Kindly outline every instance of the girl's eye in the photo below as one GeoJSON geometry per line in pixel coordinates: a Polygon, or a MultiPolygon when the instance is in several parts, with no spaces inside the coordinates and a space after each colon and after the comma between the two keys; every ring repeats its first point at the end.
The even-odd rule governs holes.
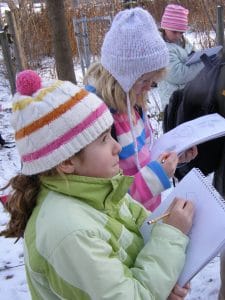
{"type": "Polygon", "coordinates": [[[105,134],[104,134],[102,138],[102,141],[105,142],[107,141],[109,137],[109,133],[105,134]]]}
{"type": "Polygon", "coordinates": [[[152,79],[145,79],[144,81],[143,79],[143,84],[152,84],[152,79]]]}

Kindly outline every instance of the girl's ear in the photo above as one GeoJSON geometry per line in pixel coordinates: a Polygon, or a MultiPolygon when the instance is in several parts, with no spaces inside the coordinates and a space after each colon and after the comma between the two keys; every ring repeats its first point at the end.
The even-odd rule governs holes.
{"type": "Polygon", "coordinates": [[[61,172],[65,174],[74,174],[75,172],[75,165],[72,159],[68,159],[66,160],[61,163],[56,167],[57,171],[61,172]]]}

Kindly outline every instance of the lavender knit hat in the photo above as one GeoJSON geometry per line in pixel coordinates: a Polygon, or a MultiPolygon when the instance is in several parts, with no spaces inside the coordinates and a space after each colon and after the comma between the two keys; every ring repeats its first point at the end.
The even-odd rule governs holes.
{"type": "Polygon", "coordinates": [[[174,4],[171,4],[167,5],[164,11],[161,22],[161,28],[173,31],[185,32],[188,28],[188,18],[189,10],[179,5],[174,4]]]}
{"type": "Polygon", "coordinates": [[[130,9],[119,12],[114,19],[110,29],[105,36],[101,51],[101,62],[104,67],[119,83],[125,92],[129,91],[139,77],[146,73],[154,71],[167,66],[169,61],[167,46],[161,37],[153,17],[145,10],[139,7],[130,9]]]}

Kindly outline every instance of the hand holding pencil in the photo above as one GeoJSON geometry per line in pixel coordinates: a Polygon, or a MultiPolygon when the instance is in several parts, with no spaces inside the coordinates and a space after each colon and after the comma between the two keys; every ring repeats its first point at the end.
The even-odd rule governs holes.
{"type": "Polygon", "coordinates": [[[158,222],[159,221],[160,221],[164,219],[170,215],[170,212],[167,212],[163,214],[158,217],[157,217],[154,219],[148,221],[146,222],[150,225],[158,222]]]}
{"type": "Polygon", "coordinates": [[[157,161],[162,164],[162,166],[168,177],[171,178],[174,174],[179,160],[177,154],[174,152],[164,152],[158,157],[157,161]]]}
{"type": "Polygon", "coordinates": [[[161,220],[163,220],[163,222],[167,224],[175,227],[181,231],[185,234],[187,234],[188,233],[192,226],[192,221],[194,213],[194,207],[192,202],[181,198],[175,198],[171,204],[168,210],[162,215],[148,222],[150,224],[155,223],[161,220]]]}

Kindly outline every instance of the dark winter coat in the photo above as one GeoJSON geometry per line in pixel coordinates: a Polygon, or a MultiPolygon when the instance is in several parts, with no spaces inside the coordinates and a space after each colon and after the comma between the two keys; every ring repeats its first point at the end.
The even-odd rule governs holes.
{"type": "MultiPolygon", "coordinates": [[[[186,121],[208,114],[217,112],[218,113],[225,117],[225,57],[219,57],[215,60],[211,60],[207,57],[203,57],[203,59],[205,66],[194,79],[185,86],[184,89],[175,91],[172,95],[169,103],[166,107],[164,113],[164,119],[163,126],[165,132],[186,121]]],[[[222,194],[225,194],[225,176],[220,177],[225,174],[225,163],[221,163],[225,161],[225,137],[223,137],[198,145],[198,156],[193,160],[176,171],[176,175],[180,179],[193,167],[197,167],[201,169],[204,174],[207,175],[212,172],[215,172],[214,184],[222,194]]]]}

